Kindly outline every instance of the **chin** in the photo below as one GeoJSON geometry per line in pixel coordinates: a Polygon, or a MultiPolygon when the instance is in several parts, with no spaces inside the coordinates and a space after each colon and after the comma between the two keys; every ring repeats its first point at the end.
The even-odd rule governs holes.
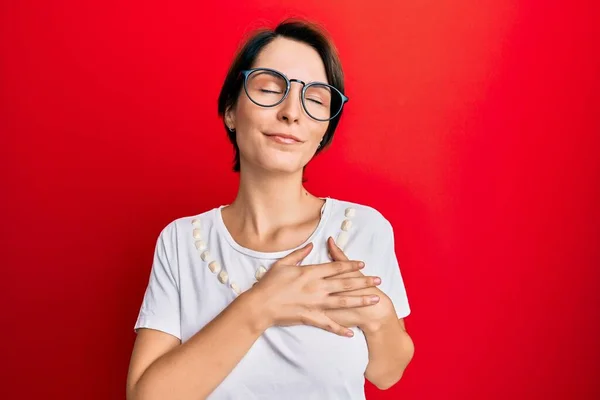
{"type": "Polygon", "coordinates": [[[313,155],[299,149],[292,151],[269,147],[264,147],[251,152],[247,152],[243,158],[244,153],[242,153],[242,160],[248,167],[275,173],[294,174],[302,171],[304,166],[309,162],[313,155]]]}

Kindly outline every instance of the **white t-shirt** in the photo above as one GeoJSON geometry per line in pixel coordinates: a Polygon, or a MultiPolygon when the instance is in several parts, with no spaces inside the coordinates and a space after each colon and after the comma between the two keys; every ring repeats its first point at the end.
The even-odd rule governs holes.
{"type": "MultiPolygon", "coordinates": [[[[268,268],[277,260],[296,249],[266,253],[245,248],[235,242],[222,221],[221,206],[198,215],[179,218],[168,224],[161,232],[157,240],[149,282],[134,329],[149,328],[166,332],[185,342],[206,325],[236,298],[236,291],[247,291],[256,281],[256,271],[268,268]]],[[[288,327],[275,326],[268,328],[220,385],[210,394],[209,399],[278,400],[364,400],[364,373],[368,363],[368,350],[365,337],[360,329],[353,327],[354,338],[343,337],[315,327],[300,325],[288,327]]],[[[379,288],[392,299],[398,318],[409,316],[410,310],[405,289],[395,254],[393,229],[388,220],[372,207],[326,197],[319,224],[305,244],[312,241],[315,246],[302,265],[330,262],[326,240],[331,235],[350,259],[361,260],[367,264],[361,272],[383,278],[379,288]]]]}

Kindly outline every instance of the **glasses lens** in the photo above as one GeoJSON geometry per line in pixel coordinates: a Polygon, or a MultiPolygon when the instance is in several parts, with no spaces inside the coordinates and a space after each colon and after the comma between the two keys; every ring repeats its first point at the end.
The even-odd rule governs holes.
{"type": "Polygon", "coordinates": [[[342,107],[342,97],[340,93],[329,85],[321,84],[312,84],[306,88],[304,103],[306,107],[306,110],[310,116],[318,120],[328,120],[336,116],[342,107]]]}
{"type": "Polygon", "coordinates": [[[267,107],[274,105],[281,101],[285,94],[287,85],[286,80],[280,75],[271,71],[259,70],[249,74],[246,84],[247,93],[250,99],[259,105],[267,107]]]}

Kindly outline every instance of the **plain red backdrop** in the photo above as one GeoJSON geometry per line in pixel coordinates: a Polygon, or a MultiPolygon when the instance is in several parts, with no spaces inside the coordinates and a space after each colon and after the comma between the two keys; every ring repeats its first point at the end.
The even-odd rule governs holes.
{"type": "Polygon", "coordinates": [[[294,15],[322,22],[336,42],[344,64],[350,100],[332,148],[309,165],[307,187],[316,194],[367,203],[379,209],[395,226],[397,251],[413,312],[406,322],[417,348],[414,360],[398,385],[382,392],[367,384],[368,399],[598,399],[600,391],[597,381],[600,331],[598,324],[600,248],[599,79],[600,74],[598,9],[592,2],[476,1],[310,1],[282,3],[274,0],[190,2],[3,1],[0,9],[1,57],[0,129],[2,194],[2,362],[0,399],[123,399],[128,362],[134,338],[133,328],[146,284],[157,234],[170,220],[232,201],[238,177],[230,171],[231,149],[216,113],[216,99],[229,63],[242,38],[253,29],[294,15]]]}

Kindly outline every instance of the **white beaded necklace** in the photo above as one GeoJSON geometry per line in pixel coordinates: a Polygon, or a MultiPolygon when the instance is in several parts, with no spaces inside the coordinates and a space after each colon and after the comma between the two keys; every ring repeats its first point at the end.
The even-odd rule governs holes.
{"type": "MultiPolygon", "coordinates": [[[[236,296],[242,293],[238,284],[230,280],[228,273],[217,260],[213,259],[207,244],[203,239],[202,232],[202,221],[198,218],[193,218],[191,222],[193,227],[192,234],[196,248],[202,261],[206,264],[211,272],[216,275],[219,282],[230,287],[236,296]]],[[[355,216],[355,209],[349,206],[345,211],[345,215],[346,219],[341,223],[341,230],[337,236],[336,243],[342,250],[345,246],[349,237],[349,232],[352,226],[351,218],[355,216]]],[[[254,274],[257,283],[267,271],[266,266],[259,265],[254,274]]]]}

